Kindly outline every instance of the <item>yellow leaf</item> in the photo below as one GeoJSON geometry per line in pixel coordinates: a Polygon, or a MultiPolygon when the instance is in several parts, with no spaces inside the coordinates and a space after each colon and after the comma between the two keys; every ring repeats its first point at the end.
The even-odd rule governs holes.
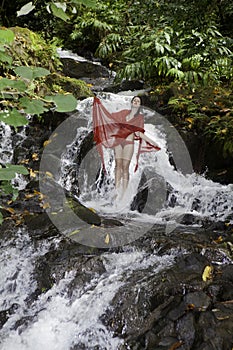
{"type": "Polygon", "coordinates": [[[68,234],[69,237],[76,234],[80,232],[80,230],[78,229],[76,230],[75,230],[68,234]]]}
{"type": "Polygon", "coordinates": [[[44,140],[43,146],[45,147],[51,143],[51,140],[46,140],[45,142],[44,140]]]}
{"type": "Polygon", "coordinates": [[[47,202],[46,202],[41,205],[40,206],[44,209],[50,208],[50,204],[47,202]]]}
{"type": "Polygon", "coordinates": [[[96,213],[96,210],[94,208],[90,207],[88,209],[95,213],[96,213]]]}
{"type": "Polygon", "coordinates": [[[5,208],[6,210],[12,214],[16,213],[14,212],[16,211],[12,208],[5,208]]]}
{"type": "Polygon", "coordinates": [[[39,160],[38,154],[37,153],[33,153],[32,155],[32,159],[35,161],[39,160]]]}
{"type": "Polygon", "coordinates": [[[23,160],[22,160],[18,163],[23,164],[28,164],[29,163],[29,159],[25,159],[23,160]]]}
{"type": "Polygon", "coordinates": [[[109,244],[110,241],[110,237],[108,233],[105,238],[105,243],[108,244],[109,244]]]}
{"type": "Polygon", "coordinates": [[[213,276],[212,277],[213,273],[213,267],[208,265],[207,265],[204,270],[202,276],[203,281],[206,282],[207,280],[211,280],[213,276]]]}
{"type": "Polygon", "coordinates": [[[53,178],[53,176],[51,172],[46,171],[45,173],[48,177],[53,178]]]}
{"type": "Polygon", "coordinates": [[[217,318],[217,320],[221,320],[219,321],[224,320],[231,318],[229,317],[231,316],[221,316],[223,317],[220,316],[215,318],[217,318]]]}
{"type": "Polygon", "coordinates": [[[216,242],[217,244],[222,242],[223,240],[222,236],[219,236],[215,241],[214,239],[215,244],[216,242]]]}
{"type": "Polygon", "coordinates": [[[187,310],[191,310],[195,309],[195,304],[191,303],[187,305],[187,310]]]}
{"type": "Polygon", "coordinates": [[[36,171],[33,171],[30,167],[30,176],[32,177],[36,177],[36,171]]]}
{"type": "Polygon", "coordinates": [[[29,193],[27,195],[26,193],[24,197],[26,198],[24,199],[30,199],[34,197],[35,195],[36,194],[29,193]]]}
{"type": "Polygon", "coordinates": [[[190,118],[185,118],[185,121],[188,121],[191,125],[193,122],[193,118],[189,117],[190,118]]]}

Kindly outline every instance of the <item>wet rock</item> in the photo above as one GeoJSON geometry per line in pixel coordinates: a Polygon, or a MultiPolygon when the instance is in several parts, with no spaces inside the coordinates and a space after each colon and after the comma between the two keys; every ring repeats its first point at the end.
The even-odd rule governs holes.
{"type": "Polygon", "coordinates": [[[188,225],[192,225],[196,224],[201,225],[203,221],[203,219],[198,216],[191,213],[187,213],[183,215],[182,216],[182,217],[180,221],[180,224],[188,225]]]}
{"type": "Polygon", "coordinates": [[[117,84],[112,84],[104,88],[103,91],[108,92],[114,93],[118,93],[122,91],[128,91],[128,90],[132,91],[145,89],[145,86],[143,81],[133,80],[123,80],[121,83],[117,84]]]}
{"type": "Polygon", "coordinates": [[[14,314],[17,310],[18,308],[18,304],[13,304],[11,307],[6,310],[4,310],[0,311],[0,328],[4,326],[4,325],[7,321],[9,319],[10,315],[14,314]]]}
{"type": "Polygon", "coordinates": [[[162,177],[155,173],[154,169],[147,167],[143,171],[138,187],[137,193],[133,200],[131,204],[131,210],[135,210],[152,215],[156,214],[163,206],[167,198],[167,185],[162,177]]]}
{"type": "Polygon", "coordinates": [[[116,219],[110,218],[103,218],[101,221],[101,225],[104,227],[109,227],[120,226],[124,226],[124,224],[120,221],[116,219]]]}
{"type": "Polygon", "coordinates": [[[89,77],[93,79],[93,78],[106,77],[110,77],[110,73],[108,69],[105,67],[95,62],[90,61],[86,60],[79,61],[78,58],[76,59],[66,57],[62,57],[61,60],[63,64],[63,73],[67,76],[73,78],[80,79],[89,77]]]}

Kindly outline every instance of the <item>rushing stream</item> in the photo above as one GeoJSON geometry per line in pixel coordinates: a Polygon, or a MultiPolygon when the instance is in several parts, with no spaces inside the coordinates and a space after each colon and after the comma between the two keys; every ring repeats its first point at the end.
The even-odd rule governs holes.
{"type": "MultiPolygon", "coordinates": [[[[37,282],[34,276],[36,263],[52,249],[56,250],[63,237],[57,237],[34,242],[26,229],[17,228],[13,238],[1,238],[0,255],[0,303],[2,312],[7,311],[7,319],[0,331],[0,350],[58,350],[81,349],[118,350],[124,341],[111,333],[101,320],[102,315],[111,307],[111,303],[118,291],[127,284],[134,274],[140,274],[141,278],[134,286],[140,290],[145,269],[150,269],[151,276],[161,273],[174,263],[176,257],[186,252],[173,249],[163,255],[155,253],[150,254],[142,249],[124,248],[119,252],[103,252],[100,257],[105,273],[92,273],[89,282],[81,286],[76,286],[70,294],[69,287],[77,275],[75,270],[67,271],[66,275],[38,296],[34,301],[31,297],[37,288],[37,282]]],[[[88,99],[79,104],[77,113],[80,123],[75,139],[68,144],[62,155],[62,167],[57,181],[68,190],[76,191],[80,190],[80,201],[85,205],[94,209],[101,215],[122,220],[126,225],[119,228],[111,228],[111,230],[123,230],[124,235],[133,230],[139,229],[138,238],[155,225],[166,224],[166,234],[170,235],[180,222],[185,214],[193,214],[202,219],[225,221],[232,212],[233,194],[233,185],[224,186],[214,182],[192,172],[190,161],[181,140],[174,130],[171,142],[167,137],[170,125],[158,116],[156,124],[151,122],[153,115],[149,110],[145,121],[147,129],[163,149],[155,154],[145,154],[140,159],[139,171],[134,174],[135,155],[132,162],[130,183],[127,198],[116,204],[113,199],[114,193],[114,161],[111,152],[106,152],[105,156],[108,167],[108,178],[103,180],[99,171],[100,161],[96,150],[92,148],[82,160],[79,168],[76,167],[77,155],[81,144],[91,130],[91,107],[92,99],[88,99]],[[140,212],[132,209],[131,204],[136,195],[143,172],[146,173],[149,189],[145,206],[140,212]],[[179,144],[180,149],[187,159],[179,159],[175,150],[173,156],[176,167],[169,161],[176,140],[179,144]],[[182,160],[187,162],[182,170],[182,160]],[[159,198],[155,198],[157,192],[159,198]]],[[[1,137],[0,150],[1,162],[11,162],[13,153],[10,128],[1,123],[1,137]]],[[[107,95],[105,103],[111,109],[112,101],[116,101],[119,108],[129,102],[129,96],[107,95]]]]}

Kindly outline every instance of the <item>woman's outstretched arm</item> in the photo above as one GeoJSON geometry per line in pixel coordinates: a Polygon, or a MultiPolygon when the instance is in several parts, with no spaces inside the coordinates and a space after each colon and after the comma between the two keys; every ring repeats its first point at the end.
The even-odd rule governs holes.
{"type": "Polygon", "coordinates": [[[136,132],[135,134],[138,138],[139,137],[153,146],[154,146],[160,149],[160,148],[156,142],[154,141],[149,137],[144,134],[145,133],[140,132],[136,132]]]}

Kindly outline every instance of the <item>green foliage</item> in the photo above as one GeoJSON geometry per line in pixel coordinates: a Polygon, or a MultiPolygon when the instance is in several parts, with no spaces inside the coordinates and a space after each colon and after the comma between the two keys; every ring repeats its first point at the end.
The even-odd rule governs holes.
{"type": "Polygon", "coordinates": [[[202,135],[208,142],[213,142],[219,146],[223,153],[223,156],[228,157],[233,157],[233,98],[230,89],[225,89],[217,87],[213,88],[200,88],[194,91],[180,86],[179,89],[173,89],[174,96],[169,99],[168,106],[171,107],[172,111],[176,116],[176,123],[178,123],[179,128],[183,128],[186,130],[190,130],[200,136],[202,135]]]}
{"type": "Polygon", "coordinates": [[[38,67],[29,67],[21,66],[14,69],[14,72],[21,77],[28,80],[32,80],[41,77],[43,77],[50,74],[50,71],[44,68],[38,67]]]}
{"type": "Polygon", "coordinates": [[[10,44],[5,47],[7,54],[11,56],[13,62],[15,67],[19,66],[32,67],[41,67],[50,71],[53,72],[61,69],[61,62],[59,57],[57,53],[57,47],[53,44],[48,44],[39,34],[35,33],[30,30],[26,28],[13,27],[9,29],[13,32],[15,39],[10,44]]]}
{"type": "Polygon", "coordinates": [[[70,112],[76,109],[77,105],[77,101],[76,98],[72,97],[74,96],[70,94],[65,95],[61,94],[57,94],[53,96],[46,96],[45,99],[46,101],[54,103],[56,107],[56,111],[61,112],[70,112]]]}
{"type": "MultiPolygon", "coordinates": [[[[17,35],[18,43],[15,39],[15,35],[13,31],[9,29],[1,29],[0,34],[0,59],[3,69],[0,79],[0,90],[1,98],[0,103],[1,107],[0,112],[0,121],[13,126],[17,131],[17,128],[28,124],[28,115],[33,115],[40,116],[50,109],[59,112],[69,112],[75,110],[77,105],[77,100],[72,94],[56,94],[47,96],[43,94],[44,87],[46,78],[50,75],[50,71],[46,68],[39,66],[28,66],[30,62],[26,62],[22,67],[19,63],[24,62],[28,54],[26,51],[20,51],[20,46],[25,48],[28,43],[22,40],[26,36],[17,35]],[[22,54],[19,58],[18,54],[21,52],[22,54]]],[[[5,164],[3,168],[0,168],[0,194],[11,195],[13,201],[17,197],[18,193],[11,182],[17,173],[27,175],[28,171],[24,166],[8,164],[5,164]]],[[[35,52],[35,62],[39,63],[38,51],[42,53],[41,40],[37,41],[37,35],[34,35],[26,30],[32,50],[27,47],[28,52],[35,52]]],[[[0,213],[0,224],[3,220],[2,213],[0,213]]],[[[51,65],[53,70],[57,62],[55,58],[55,65],[51,65]]],[[[25,31],[19,30],[19,34],[23,32],[25,35],[25,31]]],[[[46,67],[49,66],[47,61],[46,67]]]]}
{"type": "Polygon", "coordinates": [[[18,165],[9,164],[5,164],[5,168],[0,168],[0,180],[7,181],[14,179],[16,173],[26,175],[28,175],[28,171],[24,166],[18,165]]]}
{"type": "MultiPolygon", "coordinates": [[[[66,22],[70,20],[72,13],[76,12],[79,7],[83,5],[90,8],[95,8],[96,6],[95,1],[93,0],[71,0],[68,2],[64,1],[56,2],[58,1],[53,1],[49,2],[44,5],[49,13],[50,13],[54,16],[66,22]]],[[[36,0],[29,2],[21,7],[19,11],[17,11],[17,16],[23,16],[28,14],[32,11],[36,9],[37,1],[36,0]]]]}
{"type": "Polygon", "coordinates": [[[7,29],[0,29],[0,61],[3,66],[12,64],[12,58],[11,56],[7,54],[5,46],[11,44],[14,40],[14,34],[11,30],[7,29]]]}

